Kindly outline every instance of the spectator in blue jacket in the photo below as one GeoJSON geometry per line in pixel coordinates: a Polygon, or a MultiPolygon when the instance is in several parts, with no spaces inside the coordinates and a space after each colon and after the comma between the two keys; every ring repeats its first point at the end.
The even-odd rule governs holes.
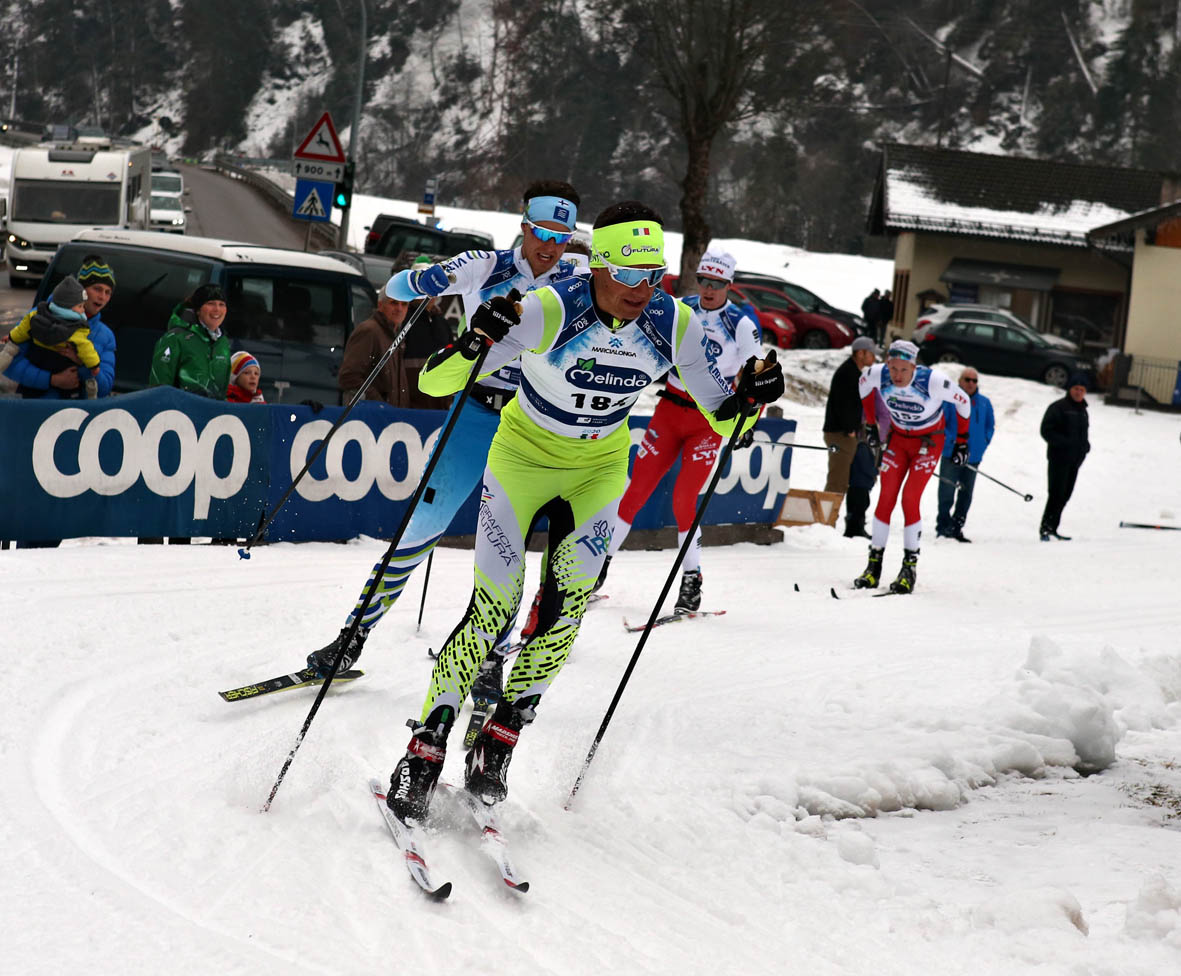
{"type": "MultiPolygon", "coordinates": [[[[937,537],[952,538],[968,544],[971,540],[965,537],[962,530],[971,504],[976,474],[975,468],[980,462],[993,436],[995,428],[995,417],[991,401],[978,391],[979,377],[977,370],[970,366],[964,368],[959,379],[959,385],[969,397],[971,407],[968,442],[968,465],[955,464],[950,458],[954,444],[950,438],[945,440],[941,463],[936,528],[937,537]]],[[[945,425],[955,425],[955,409],[953,404],[944,403],[945,425]]]]}
{"type": "MultiPolygon", "coordinates": [[[[110,300],[115,284],[113,271],[100,256],[90,255],[83,259],[81,267],[75,276],[86,292],[84,309],[89,330],[89,338],[100,358],[96,379],[98,398],[108,396],[112,391],[115,375],[116,341],[113,331],[102,321],[101,311],[110,300]]],[[[23,351],[18,353],[4,375],[17,384],[20,395],[27,398],[85,398],[85,380],[90,377],[90,370],[73,366],[54,372],[34,366],[23,351]]]]}

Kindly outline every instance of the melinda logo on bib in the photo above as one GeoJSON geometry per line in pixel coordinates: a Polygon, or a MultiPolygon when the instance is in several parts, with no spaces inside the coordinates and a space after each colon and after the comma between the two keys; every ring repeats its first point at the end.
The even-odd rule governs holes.
{"type": "Polygon", "coordinates": [[[644,388],[652,381],[648,373],[626,367],[601,365],[593,358],[577,360],[576,364],[568,369],[565,374],[565,379],[577,388],[606,391],[625,391],[644,388]]]}

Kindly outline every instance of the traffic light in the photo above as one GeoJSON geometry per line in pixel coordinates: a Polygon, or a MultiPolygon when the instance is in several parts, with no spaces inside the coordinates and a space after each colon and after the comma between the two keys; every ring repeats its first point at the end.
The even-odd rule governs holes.
{"type": "Polygon", "coordinates": [[[336,183],[333,201],[336,208],[346,211],[351,205],[355,173],[355,161],[350,160],[346,163],[342,180],[336,183]]]}

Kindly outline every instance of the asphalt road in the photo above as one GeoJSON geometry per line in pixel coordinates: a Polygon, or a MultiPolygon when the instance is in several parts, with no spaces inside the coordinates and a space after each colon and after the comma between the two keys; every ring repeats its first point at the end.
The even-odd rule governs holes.
{"type": "MultiPolygon", "coordinates": [[[[196,166],[180,165],[188,190],[185,204],[193,209],[189,216],[189,234],[270,246],[304,249],[306,224],[284,216],[272,207],[254,190],[244,183],[196,166]]],[[[8,276],[0,272],[0,335],[5,334],[31,306],[35,295],[35,289],[9,287],[8,276]]]]}
{"type": "Polygon", "coordinates": [[[281,214],[245,183],[196,166],[180,165],[179,169],[190,192],[187,196],[187,205],[192,207],[188,232],[193,235],[278,247],[303,249],[307,224],[281,214]]]}

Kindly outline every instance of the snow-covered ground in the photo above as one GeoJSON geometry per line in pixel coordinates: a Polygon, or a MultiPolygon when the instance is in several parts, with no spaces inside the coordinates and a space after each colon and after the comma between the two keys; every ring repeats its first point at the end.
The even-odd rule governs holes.
{"type": "MultiPolygon", "coordinates": [[[[614,561],[605,602],[590,611],[570,661],[520,740],[501,817],[529,894],[504,890],[470,830],[440,829],[426,841],[435,876],[456,884],[449,902],[428,903],[411,882],[365,788],[369,775],[389,776],[428,685],[427,646],[439,647],[461,613],[471,581],[471,552],[438,550],[421,633],[415,630],[421,574],[367,644],[362,680],[330,692],[269,813],[259,812],[314,698],[307,690],[226,705],[215,691],[298,667],[306,651],[331,639],[384,543],[272,545],[245,562],[223,547],[137,547],[121,539],[0,553],[6,665],[0,678],[0,908],[6,923],[0,970],[6,973],[404,973],[512,970],[552,974],[1059,974],[1073,976],[1154,976],[1181,971],[1181,608],[1176,597],[1181,533],[1118,528],[1120,519],[1177,524],[1181,506],[1181,418],[1091,404],[1093,449],[1061,526],[1075,541],[1040,544],[1036,532],[1045,485],[1039,417],[1056,392],[1030,382],[983,377],[999,426],[983,469],[1037,498],[1031,504],[981,478],[966,529],[972,545],[925,538],[916,595],[871,603],[848,588],[864,564],[865,545],[820,526],[789,530],[783,544],[706,550],[705,605],[728,615],[654,631],[571,811],[565,800],[637,640],[621,624],[645,616],[673,559],[672,552],[624,552],[614,561]]],[[[804,403],[784,402],[803,442],[819,443],[823,407],[800,383],[804,403]]],[[[791,352],[789,372],[824,385],[842,354],[791,352]]],[[[796,451],[793,486],[823,487],[823,454],[796,451]]],[[[455,743],[443,776],[460,782],[463,752],[455,743]]],[[[902,556],[897,519],[886,565],[892,577],[902,556]]],[[[924,498],[928,527],[935,516],[935,485],[924,498]]]]}

